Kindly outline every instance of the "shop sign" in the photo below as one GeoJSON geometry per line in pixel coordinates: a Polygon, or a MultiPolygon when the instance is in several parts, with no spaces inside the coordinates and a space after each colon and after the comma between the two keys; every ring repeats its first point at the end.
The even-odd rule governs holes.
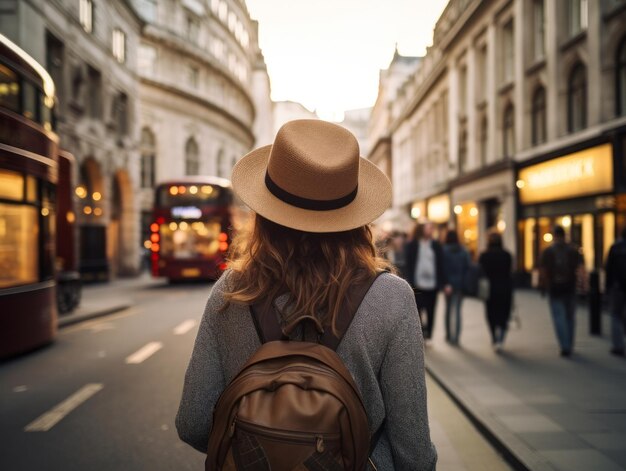
{"type": "Polygon", "coordinates": [[[450,218],[450,199],[448,194],[442,194],[429,199],[427,205],[427,211],[428,219],[433,222],[437,223],[441,223],[448,222],[450,218]]]}
{"type": "Polygon", "coordinates": [[[605,144],[529,167],[520,170],[517,184],[522,204],[528,204],[566,199],[612,191],[613,187],[613,171],[612,148],[611,144],[605,144]]]}

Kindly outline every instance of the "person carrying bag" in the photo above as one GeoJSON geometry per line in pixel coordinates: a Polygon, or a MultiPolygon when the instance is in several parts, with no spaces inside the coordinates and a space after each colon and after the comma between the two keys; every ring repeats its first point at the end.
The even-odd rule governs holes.
{"type": "Polygon", "coordinates": [[[375,165],[360,157],[356,138],[343,127],[319,120],[296,120],[283,125],[272,144],[250,152],[233,169],[232,184],[237,195],[255,212],[253,229],[237,234],[229,267],[214,286],[207,304],[186,374],[176,425],[180,438],[207,455],[205,469],[214,471],[371,470],[435,470],[437,456],[429,431],[424,373],[423,339],[413,292],[405,281],[387,271],[390,265],[377,255],[368,224],[384,212],[391,200],[391,184],[375,165]]]}

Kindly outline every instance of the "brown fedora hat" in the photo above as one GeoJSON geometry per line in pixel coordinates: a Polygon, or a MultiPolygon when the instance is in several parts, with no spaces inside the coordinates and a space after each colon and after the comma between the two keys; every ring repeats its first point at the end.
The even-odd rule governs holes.
{"type": "Polygon", "coordinates": [[[392,193],[390,180],[372,162],[360,157],[358,143],[353,134],[341,126],[320,120],[297,120],[288,122],[280,128],[272,145],[261,147],[249,153],[237,162],[232,172],[232,184],[235,191],[245,204],[258,214],[281,225],[303,231],[320,233],[345,231],[366,225],[382,214],[390,206],[392,193]]]}

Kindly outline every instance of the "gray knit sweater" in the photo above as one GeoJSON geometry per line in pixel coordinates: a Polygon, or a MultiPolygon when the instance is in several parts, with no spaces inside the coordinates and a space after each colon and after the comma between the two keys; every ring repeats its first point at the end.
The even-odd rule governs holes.
{"type": "MultiPolygon", "coordinates": [[[[434,470],[437,458],[435,448],[430,439],[426,401],[424,369],[423,339],[413,292],[405,281],[391,274],[383,274],[377,278],[364,299],[337,351],[356,381],[366,406],[371,433],[375,432],[385,419],[384,430],[371,458],[379,471],[405,470],[410,471],[434,470]]],[[[180,438],[198,450],[206,453],[214,406],[221,393],[260,344],[248,307],[231,304],[225,312],[218,312],[224,302],[223,293],[228,282],[229,272],[226,272],[215,285],[209,297],[186,374],[182,397],[175,424],[180,438]]]]}

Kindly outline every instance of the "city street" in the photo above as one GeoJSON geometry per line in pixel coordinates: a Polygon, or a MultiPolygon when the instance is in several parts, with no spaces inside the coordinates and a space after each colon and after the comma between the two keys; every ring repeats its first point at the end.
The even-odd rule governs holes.
{"type": "MultiPolygon", "coordinates": [[[[128,300],[133,306],[117,313],[64,327],[53,345],[0,364],[0,439],[3,443],[0,464],[2,470],[166,470],[197,470],[203,468],[203,456],[179,441],[173,423],[180,395],[183,377],[210,284],[170,285],[144,277],[138,280],[119,280],[109,285],[98,285],[85,289],[85,305],[128,300]]],[[[462,414],[438,385],[428,379],[432,437],[440,453],[438,470],[505,470],[510,469],[462,414]]]]}

